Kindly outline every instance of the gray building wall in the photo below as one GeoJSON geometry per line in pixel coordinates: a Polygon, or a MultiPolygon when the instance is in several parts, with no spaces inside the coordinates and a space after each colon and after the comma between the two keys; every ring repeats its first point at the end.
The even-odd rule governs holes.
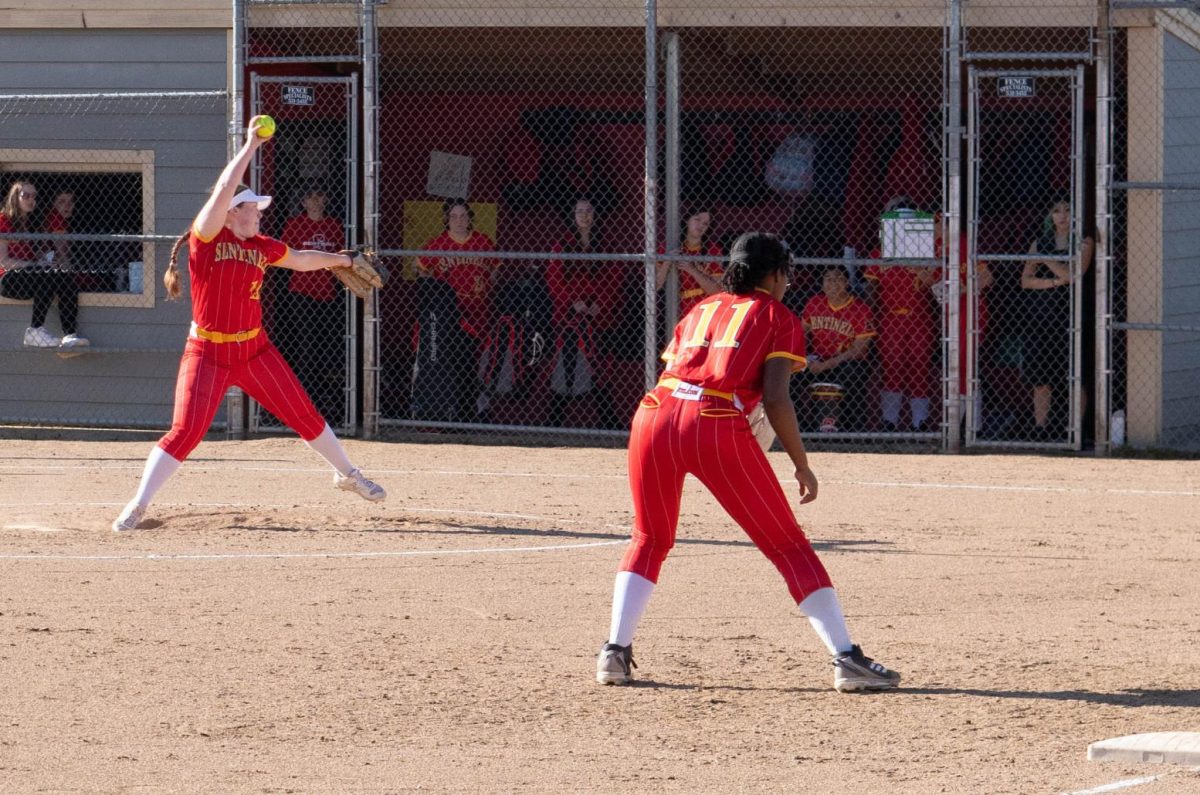
{"type": "MultiPolygon", "coordinates": [[[[171,244],[155,245],[153,305],[82,306],[79,329],[100,351],[64,361],[52,351],[21,348],[22,334],[30,319],[30,303],[0,304],[0,422],[65,423],[102,426],[169,427],[174,381],[190,318],[189,301],[167,302],[161,284],[171,244]]],[[[99,109],[95,101],[25,104],[0,101],[0,148],[84,150],[153,150],[154,174],[150,198],[154,203],[154,233],[175,235],[187,228],[226,159],[226,103],[225,99],[112,101],[99,109]]],[[[149,91],[225,91],[227,76],[227,30],[14,30],[0,30],[0,50],[5,56],[5,94],[149,91]]],[[[57,310],[52,308],[49,326],[57,330],[57,310]]],[[[39,204],[52,199],[39,195],[39,204]]]]}
{"type": "MultiPolygon", "coordinates": [[[[1164,181],[1200,184],[1200,52],[1168,32],[1164,42],[1164,181]]],[[[1164,324],[1200,327],[1200,191],[1169,191],[1164,194],[1163,243],[1164,324]]],[[[1165,332],[1163,336],[1163,444],[1168,447],[1200,449],[1200,413],[1195,409],[1200,398],[1200,333],[1165,332]]]]}

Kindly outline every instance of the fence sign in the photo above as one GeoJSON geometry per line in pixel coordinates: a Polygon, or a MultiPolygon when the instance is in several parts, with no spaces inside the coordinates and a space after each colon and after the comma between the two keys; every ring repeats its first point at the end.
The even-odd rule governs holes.
{"type": "Polygon", "coordinates": [[[1035,96],[1035,78],[1031,76],[1003,76],[998,78],[997,86],[998,90],[998,96],[1006,98],[1031,98],[1035,96]]]}
{"type": "Polygon", "coordinates": [[[313,106],[315,103],[315,87],[311,85],[282,85],[282,101],[284,105],[301,106],[313,106]]]}

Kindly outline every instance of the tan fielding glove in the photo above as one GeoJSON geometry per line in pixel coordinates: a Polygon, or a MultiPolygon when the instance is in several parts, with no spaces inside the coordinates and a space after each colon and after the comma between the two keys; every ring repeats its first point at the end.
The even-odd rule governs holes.
{"type": "Polygon", "coordinates": [[[350,267],[339,267],[331,269],[334,276],[356,296],[361,299],[368,299],[373,289],[383,288],[384,284],[384,279],[377,267],[375,254],[370,251],[344,250],[338,253],[352,258],[352,263],[350,267]]]}

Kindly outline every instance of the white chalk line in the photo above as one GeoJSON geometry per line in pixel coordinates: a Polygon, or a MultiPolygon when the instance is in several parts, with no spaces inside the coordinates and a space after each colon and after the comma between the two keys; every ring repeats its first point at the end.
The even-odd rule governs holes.
{"type": "MultiPolygon", "coordinates": [[[[1178,769],[1173,769],[1156,775],[1120,780],[1092,788],[1067,792],[1062,795],[1098,795],[1152,783],[1165,777],[1169,776],[1178,771],[1178,769]]],[[[1200,767],[1191,767],[1190,772],[1200,772],[1200,767]]]]}
{"type": "MultiPolygon", "coordinates": [[[[1200,497],[1200,490],[1067,487],[1040,485],[1013,485],[962,483],[944,483],[829,479],[821,482],[828,484],[861,487],[997,492],[1106,494],[1128,496],[1163,496],[1200,497]]],[[[532,479],[543,478],[569,480],[626,480],[627,474],[613,475],[589,473],[557,473],[456,470],[384,469],[369,468],[372,475],[412,475],[473,478],[515,478],[532,479]]],[[[188,471],[229,471],[311,473],[327,473],[329,469],[322,467],[275,466],[248,466],[230,462],[211,463],[188,465],[188,471]]],[[[34,465],[0,464],[0,470],[43,471],[96,471],[98,467],[79,464],[63,465],[34,465]]],[[[105,465],[104,469],[143,469],[142,462],[125,465],[105,465]]],[[[792,478],[782,477],[779,482],[790,483],[792,478]]]]}
{"type": "Polygon", "coordinates": [[[72,555],[0,554],[0,560],[21,561],[137,561],[251,560],[258,559],[365,559],[500,554],[565,551],[628,544],[626,538],[621,540],[524,547],[432,550],[288,553],[278,552],[256,553],[181,553],[173,554],[153,553],[97,555],[72,555]]]}
{"type": "Polygon", "coordinates": [[[1122,780],[1083,790],[1075,790],[1063,794],[1065,795],[1100,795],[1100,794],[1143,785],[1159,780],[1164,774],[1122,780]]]}

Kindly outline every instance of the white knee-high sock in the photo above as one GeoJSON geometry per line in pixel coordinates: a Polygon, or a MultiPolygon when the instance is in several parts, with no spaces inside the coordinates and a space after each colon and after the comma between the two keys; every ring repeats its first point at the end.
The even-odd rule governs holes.
{"type": "Polygon", "coordinates": [[[304,442],[322,457],[336,470],[343,475],[348,475],[354,469],[338,439],[330,427],[326,424],[322,433],[312,440],[304,442]]]}
{"type": "Polygon", "coordinates": [[[624,646],[631,644],[638,624],[645,610],[654,588],[655,584],[642,576],[631,572],[622,571],[617,574],[614,589],[609,638],[609,642],[624,646]]]}
{"type": "Polygon", "coordinates": [[[162,448],[155,446],[147,458],[142,476],[134,500],[138,505],[147,506],[158,491],[180,467],[182,462],[165,452],[162,448]]]}
{"type": "Polygon", "coordinates": [[[851,651],[852,644],[839,600],[834,589],[829,586],[812,592],[798,605],[801,612],[809,619],[810,623],[831,654],[835,655],[851,651]]]}
{"type": "Polygon", "coordinates": [[[881,392],[881,413],[884,421],[896,425],[899,423],[899,418],[903,400],[903,394],[896,392],[881,392]]]}

